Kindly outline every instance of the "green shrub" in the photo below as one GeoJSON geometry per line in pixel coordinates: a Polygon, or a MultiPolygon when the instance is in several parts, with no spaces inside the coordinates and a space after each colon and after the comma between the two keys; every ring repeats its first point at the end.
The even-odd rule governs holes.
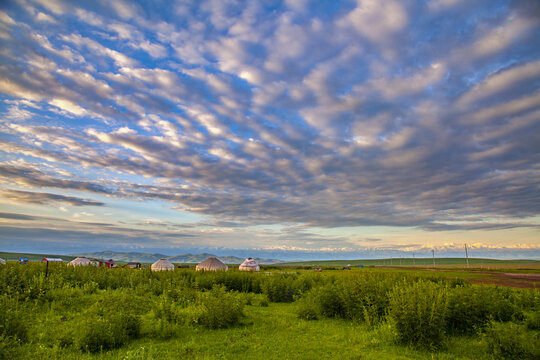
{"type": "Polygon", "coordinates": [[[209,291],[201,295],[201,303],[195,315],[195,322],[212,329],[221,328],[225,328],[237,324],[243,316],[243,301],[236,294],[227,292],[224,286],[218,286],[216,285],[209,291]]]}
{"type": "Polygon", "coordinates": [[[534,332],[527,332],[524,327],[514,323],[502,323],[494,322],[485,330],[484,339],[487,345],[489,352],[497,358],[502,359],[531,360],[540,358],[540,339],[538,333],[534,332]]]}
{"type": "Polygon", "coordinates": [[[273,302],[290,302],[294,301],[294,297],[300,293],[300,291],[297,287],[295,283],[295,277],[291,276],[279,276],[273,275],[266,278],[261,284],[261,289],[263,293],[267,295],[269,300],[273,302]]]}
{"type": "Polygon", "coordinates": [[[319,303],[317,301],[317,296],[313,290],[306,294],[300,299],[296,302],[297,304],[297,309],[296,311],[299,318],[306,320],[317,320],[321,312],[319,303]]]}
{"type": "Polygon", "coordinates": [[[486,296],[485,300],[489,305],[489,310],[490,314],[495,321],[507,322],[508,321],[520,321],[524,319],[523,311],[520,306],[516,301],[516,291],[515,289],[499,287],[487,287],[485,288],[488,292],[488,296],[486,296]]]}
{"type": "Polygon", "coordinates": [[[119,337],[117,333],[115,334],[114,330],[109,321],[101,318],[97,319],[93,319],[86,324],[85,325],[79,334],[78,345],[81,350],[92,353],[110,349],[123,345],[126,339],[119,337]]]}
{"type": "Polygon", "coordinates": [[[179,288],[169,289],[164,291],[163,295],[174,302],[175,306],[179,307],[184,308],[195,303],[197,299],[197,290],[189,287],[177,287],[179,288]]]}
{"type": "Polygon", "coordinates": [[[536,311],[527,314],[525,323],[528,329],[533,330],[540,330],[540,311],[536,311]]]}
{"type": "Polygon", "coordinates": [[[7,296],[0,296],[0,335],[5,339],[10,339],[17,343],[22,342],[26,342],[28,339],[28,329],[27,322],[29,318],[28,314],[21,309],[21,305],[14,299],[10,298],[7,296]]]}
{"type": "Polygon", "coordinates": [[[402,343],[432,349],[439,348],[442,344],[444,338],[446,325],[447,299],[448,290],[446,286],[428,281],[420,280],[411,284],[403,283],[396,285],[390,295],[390,302],[389,315],[395,323],[398,339],[402,343]]]}
{"type": "Polygon", "coordinates": [[[458,287],[450,290],[447,318],[447,329],[449,333],[460,335],[472,335],[482,328],[487,325],[491,316],[490,309],[491,306],[489,302],[492,298],[487,294],[492,290],[483,286],[458,287]]]}
{"type": "Polygon", "coordinates": [[[174,301],[169,298],[161,296],[153,302],[153,306],[152,310],[155,318],[165,322],[172,323],[177,323],[179,319],[178,309],[175,305],[174,301]]]}
{"type": "Polygon", "coordinates": [[[98,292],[99,286],[96,282],[92,281],[89,282],[84,284],[82,288],[84,294],[94,294],[98,292]]]}
{"type": "Polygon", "coordinates": [[[75,343],[76,337],[77,332],[74,326],[60,326],[56,331],[56,345],[61,348],[64,348],[72,345],[75,343]]]}
{"type": "Polygon", "coordinates": [[[117,324],[121,324],[120,329],[125,335],[129,339],[134,339],[140,337],[141,325],[141,317],[133,314],[126,313],[122,313],[113,317],[113,321],[117,323],[117,324]]]}
{"type": "Polygon", "coordinates": [[[329,317],[343,317],[346,313],[345,305],[343,300],[343,296],[339,296],[343,293],[333,284],[329,284],[311,291],[316,290],[312,293],[315,296],[318,303],[321,315],[329,317]]]}
{"type": "Polygon", "coordinates": [[[88,319],[79,336],[78,343],[80,349],[89,352],[98,352],[123,346],[128,340],[138,337],[140,333],[141,322],[139,316],[124,313],[120,313],[108,318],[97,317],[88,319]]]}
{"type": "Polygon", "coordinates": [[[259,306],[262,307],[268,307],[269,305],[269,300],[267,296],[265,295],[261,295],[259,299],[259,306]]]}
{"type": "Polygon", "coordinates": [[[521,293],[517,293],[515,289],[510,289],[487,286],[469,286],[467,287],[457,287],[450,291],[448,315],[447,320],[448,332],[455,334],[461,334],[470,335],[475,333],[483,328],[492,320],[504,322],[514,320],[519,321],[523,319],[523,312],[517,300],[521,293]]]}
{"type": "Polygon", "coordinates": [[[20,344],[19,340],[15,339],[12,337],[7,337],[4,335],[0,335],[0,360],[4,360],[22,358],[19,354],[20,352],[20,344]]]}
{"type": "MultiPolygon", "coordinates": [[[[368,274],[343,279],[336,284],[339,296],[344,308],[344,317],[355,320],[363,321],[370,325],[378,323],[387,314],[389,303],[389,294],[398,280],[397,275],[383,274],[368,274]]],[[[405,284],[402,275],[400,280],[405,284]]]]}
{"type": "Polygon", "coordinates": [[[342,289],[338,289],[334,284],[331,283],[313,288],[301,297],[298,301],[297,313],[299,317],[308,320],[316,319],[320,316],[333,317],[344,317],[345,313],[345,309],[340,295],[342,289]]]}

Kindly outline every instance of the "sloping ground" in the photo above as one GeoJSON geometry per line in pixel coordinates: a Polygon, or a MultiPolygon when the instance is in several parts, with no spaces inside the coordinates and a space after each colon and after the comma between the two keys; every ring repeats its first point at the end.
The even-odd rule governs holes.
{"type": "Polygon", "coordinates": [[[41,261],[44,257],[56,258],[60,258],[67,262],[73,260],[76,256],[67,255],[45,254],[40,254],[20,253],[0,252],[0,257],[8,261],[17,261],[21,258],[27,258],[31,261],[41,261]]]}

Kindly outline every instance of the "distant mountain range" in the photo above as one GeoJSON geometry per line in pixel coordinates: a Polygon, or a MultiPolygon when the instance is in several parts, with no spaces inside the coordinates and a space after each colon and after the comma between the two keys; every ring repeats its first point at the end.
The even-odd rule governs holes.
{"type": "MultiPolygon", "coordinates": [[[[77,256],[82,256],[105,259],[113,259],[122,262],[133,262],[152,263],[162,258],[166,258],[172,263],[199,263],[211,256],[215,256],[227,264],[241,264],[245,259],[233,256],[217,256],[209,253],[197,254],[188,254],[169,256],[157,253],[153,254],[146,253],[130,252],[100,251],[102,252],[91,252],[74,254],[77,256]]],[[[275,259],[269,259],[253,258],[260,264],[273,264],[281,262],[281,260],[275,259]]]]}

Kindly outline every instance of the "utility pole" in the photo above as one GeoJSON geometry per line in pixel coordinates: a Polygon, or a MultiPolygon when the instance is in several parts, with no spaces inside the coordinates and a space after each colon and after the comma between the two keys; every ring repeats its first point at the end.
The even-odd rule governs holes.
{"type": "Polygon", "coordinates": [[[467,269],[469,266],[469,261],[468,254],[467,245],[465,242],[465,247],[466,259],[467,269]]]}
{"type": "Polygon", "coordinates": [[[435,264],[434,249],[432,249],[433,264],[434,268],[436,265],[435,264]]]}

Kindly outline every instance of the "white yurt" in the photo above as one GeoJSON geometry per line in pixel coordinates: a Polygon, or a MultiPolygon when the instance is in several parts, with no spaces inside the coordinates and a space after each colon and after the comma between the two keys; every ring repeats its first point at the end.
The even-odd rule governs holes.
{"type": "Polygon", "coordinates": [[[79,256],[68,263],[68,265],[75,266],[87,266],[92,265],[92,261],[87,258],[83,256],[79,256]]]}
{"type": "Polygon", "coordinates": [[[4,259],[0,258],[0,265],[5,265],[6,263],[6,261],[4,259]]]}
{"type": "Polygon", "coordinates": [[[161,258],[161,259],[157,261],[151,265],[151,270],[154,271],[169,271],[174,270],[175,266],[171,263],[165,258],[161,258]]]}
{"type": "Polygon", "coordinates": [[[195,270],[198,271],[226,271],[228,270],[228,266],[220,260],[217,258],[212,256],[208,258],[196,266],[195,270]]]}
{"type": "Polygon", "coordinates": [[[260,269],[259,264],[258,266],[257,261],[250,257],[246,259],[245,259],[243,263],[239,266],[239,270],[242,271],[259,271],[260,269]]]}

